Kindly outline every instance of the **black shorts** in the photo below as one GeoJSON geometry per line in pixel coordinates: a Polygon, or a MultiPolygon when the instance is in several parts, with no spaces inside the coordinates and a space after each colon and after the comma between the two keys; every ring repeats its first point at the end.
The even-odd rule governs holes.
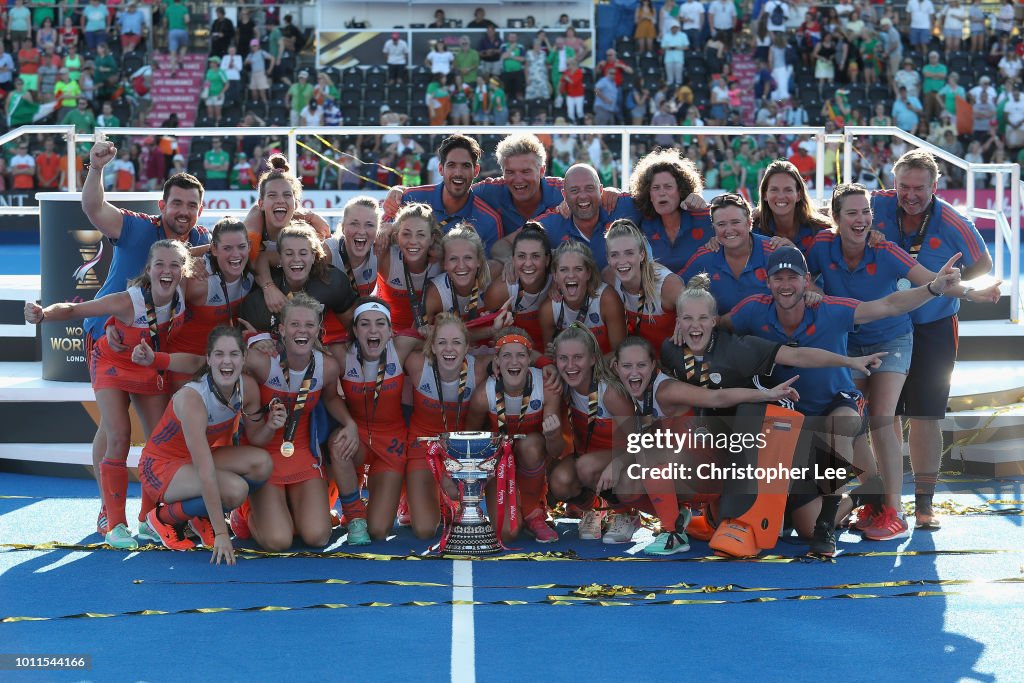
{"type": "Polygon", "coordinates": [[[958,322],[956,315],[914,326],[914,345],[909,373],[896,409],[896,414],[914,418],[931,419],[941,419],[945,416],[950,390],[951,376],[957,355],[958,339],[958,322]]]}

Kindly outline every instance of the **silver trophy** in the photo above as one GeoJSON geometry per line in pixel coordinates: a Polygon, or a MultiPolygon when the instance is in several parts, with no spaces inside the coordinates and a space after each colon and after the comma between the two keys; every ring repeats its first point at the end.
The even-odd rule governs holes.
{"type": "Polygon", "coordinates": [[[463,482],[463,493],[448,536],[444,554],[463,555],[493,554],[501,551],[502,547],[482,505],[483,489],[488,479],[493,476],[498,465],[501,448],[506,438],[492,432],[454,432],[440,434],[436,437],[420,437],[420,441],[437,441],[445,454],[443,464],[450,477],[463,482]]]}

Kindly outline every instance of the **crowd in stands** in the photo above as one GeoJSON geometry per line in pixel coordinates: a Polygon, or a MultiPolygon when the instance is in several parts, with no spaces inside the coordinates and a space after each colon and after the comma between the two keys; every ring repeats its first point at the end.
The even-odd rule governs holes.
{"type": "MultiPolygon", "coordinates": [[[[7,125],[66,122],[87,133],[101,126],[141,125],[150,104],[152,49],[170,52],[173,69],[189,46],[188,25],[209,26],[209,55],[196,124],[202,126],[487,125],[703,125],[796,126],[895,125],[969,161],[1024,161],[1024,96],[1020,95],[1024,48],[1015,4],[910,1],[904,7],[877,3],[819,6],[799,0],[640,1],[615,37],[576,34],[586,23],[563,14],[554,25],[541,28],[528,16],[522,30],[532,38],[521,41],[515,29],[499,29],[482,8],[455,20],[439,8],[430,27],[453,29],[416,65],[404,33],[393,33],[381,49],[380,62],[342,69],[314,67],[312,30],[272,6],[256,11],[241,7],[234,22],[217,6],[210,17],[192,17],[184,0],[150,4],[145,13],[136,3],[51,6],[16,0],[0,15],[0,88],[6,92],[7,125]]],[[[110,187],[156,187],[178,166],[227,188],[249,188],[283,141],[250,137],[196,142],[187,155],[179,154],[172,137],[125,140],[128,169],[107,176],[110,187]]],[[[788,158],[811,184],[815,181],[814,144],[797,135],[738,137],[659,135],[634,138],[633,159],[660,145],[682,147],[714,188],[742,192],[755,200],[759,177],[772,159],[788,158]]],[[[432,177],[431,158],[432,136],[402,141],[396,136],[332,138],[306,161],[305,187],[327,189],[357,189],[432,177]]],[[[622,175],[617,140],[582,134],[545,137],[554,170],[584,158],[600,170],[606,183],[622,175]]],[[[884,137],[857,139],[853,180],[877,188],[905,146],[884,137]]],[[[0,175],[2,187],[49,189],[55,179],[8,168],[17,150],[10,148],[0,175]]],[[[837,181],[836,147],[826,157],[825,184],[837,181]]],[[[943,183],[962,186],[962,172],[943,164],[943,183]]],[[[45,153],[42,138],[30,142],[30,156],[45,153]]]]}

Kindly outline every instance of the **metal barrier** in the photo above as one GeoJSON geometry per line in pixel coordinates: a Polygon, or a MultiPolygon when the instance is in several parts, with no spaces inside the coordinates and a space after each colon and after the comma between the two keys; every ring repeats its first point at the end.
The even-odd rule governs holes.
{"type": "MultiPolygon", "coordinates": [[[[995,276],[1010,283],[1011,309],[1010,322],[1021,322],[1020,261],[1020,227],[1021,194],[1024,189],[1018,164],[970,163],[896,127],[848,126],[840,133],[827,133],[824,127],[776,127],[598,126],[544,126],[542,133],[550,135],[577,135],[582,133],[620,136],[621,189],[628,189],[633,162],[630,143],[635,136],[669,135],[674,136],[719,136],[810,135],[815,143],[816,174],[812,195],[819,205],[825,205],[825,166],[827,145],[842,145],[842,178],[851,178],[854,141],[860,136],[890,136],[931,152],[937,158],[966,171],[966,213],[969,217],[991,219],[996,223],[994,266],[995,276]],[[975,206],[976,173],[993,174],[996,206],[992,210],[975,206]],[[1008,189],[1010,202],[1008,218],[1004,195],[1008,189]],[[1008,268],[1005,256],[1005,247],[1010,251],[1008,268]]],[[[280,127],[255,128],[97,128],[96,133],[104,135],[133,136],[165,135],[188,138],[197,137],[279,136],[287,139],[286,154],[292,167],[296,169],[300,138],[316,136],[331,137],[367,135],[426,135],[433,136],[458,132],[471,136],[498,135],[532,131],[532,127],[512,126],[459,126],[437,127],[428,126],[302,127],[280,127]]],[[[68,169],[76,168],[76,143],[94,142],[95,135],[74,134],[73,126],[32,126],[19,127],[0,136],[0,146],[25,135],[54,134],[66,136],[68,169]]],[[[38,207],[0,207],[0,215],[38,215],[38,207]]],[[[70,171],[67,175],[67,191],[76,191],[76,174],[70,171]]],[[[339,209],[327,209],[322,212],[329,216],[340,215],[339,209]]],[[[245,213],[228,210],[228,214],[245,213]]]]}

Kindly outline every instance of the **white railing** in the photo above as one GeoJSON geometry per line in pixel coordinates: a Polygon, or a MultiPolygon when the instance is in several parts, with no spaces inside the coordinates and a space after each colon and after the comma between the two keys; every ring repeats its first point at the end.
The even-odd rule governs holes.
{"type": "MultiPolygon", "coordinates": [[[[853,146],[858,136],[891,136],[930,152],[936,157],[964,171],[966,178],[966,214],[970,217],[994,220],[995,228],[994,275],[1010,283],[1010,322],[1021,322],[1020,259],[1020,227],[1021,195],[1024,190],[1019,164],[970,163],[896,127],[849,126],[840,133],[827,133],[823,127],[806,127],[642,126],[551,126],[536,131],[551,135],[599,134],[620,137],[621,189],[628,189],[633,163],[630,144],[633,137],[640,135],[755,137],[770,135],[809,135],[815,141],[815,182],[811,192],[818,205],[825,205],[826,152],[829,145],[842,145],[842,178],[852,178],[853,146]],[[991,210],[975,206],[975,177],[977,173],[992,174],[996,205],[991,210]],[[1008,189],[1010,206],[1006,208],[1004,195],[1008,189]],[[1004,256],[1009,248],[1009,265],[1004,256]]],[[[318,136],[331,137],[365,135],[441,135],[459,132],[470,136],[498,135],[531,131],[531,127],[502,126],[459,126],[436,127],[429,126],[298,127],[279,126],[256,128],[147,128],[143,127],[97,128],[96,133],[121,137],[163,135],[188,138],[197,137],[279,136],[286,139],[286,152],[292,167],[296,169],[300,138],[318,136]]],[[[0,146],[26,134],[56,134],[65,136],[69,169],[76,169],[76,143],[93,142],[95,135],[74,134],[72,126],[46,126],[32,125],[17,128],[0,136],[0,146]]],[[[38,215],[38,207],[0,207],[0,215],[38,215]]],[[[68,172],[66,191],[76,191],[76,173],[68,172]]],[[[322,213],[331,216],[340,214],[340,209],[327,209],[322,213]]],[[[222,213],[234,214],[245,212],[230,210],[222,213]]]]}
{"type": "Polygon", "coordinates": [[[898,138],[915,147],[927,150],[936,157],[965,172],[965,213],[971,218],[984,218],[995,221],[994,276],[1010,283],[1010,322],[1019,324],[1021,320],[1020,261],[1020,221],[1022,184],[1019,165],[1014,163],[993,164],[989,163],[970,163],[897,127],[879,127],[851,126],[844,128],[843,177],[848,178],[852,175],[853,146],[857,136],[884,135],[898,138]],[[994,175],[995,204],[993,209],[978,208],[975,203],[976,177],[978,173],[994,175]],[[1005,194],[1008,186],[1010,195],[1009,218],[1005,207],[1005,194]],[[1004,246],[1009,248],[1009,267],[1007,272],[1004,246]],[[1007,175],[1010,182],[1006,183],[1007,175]]]}

